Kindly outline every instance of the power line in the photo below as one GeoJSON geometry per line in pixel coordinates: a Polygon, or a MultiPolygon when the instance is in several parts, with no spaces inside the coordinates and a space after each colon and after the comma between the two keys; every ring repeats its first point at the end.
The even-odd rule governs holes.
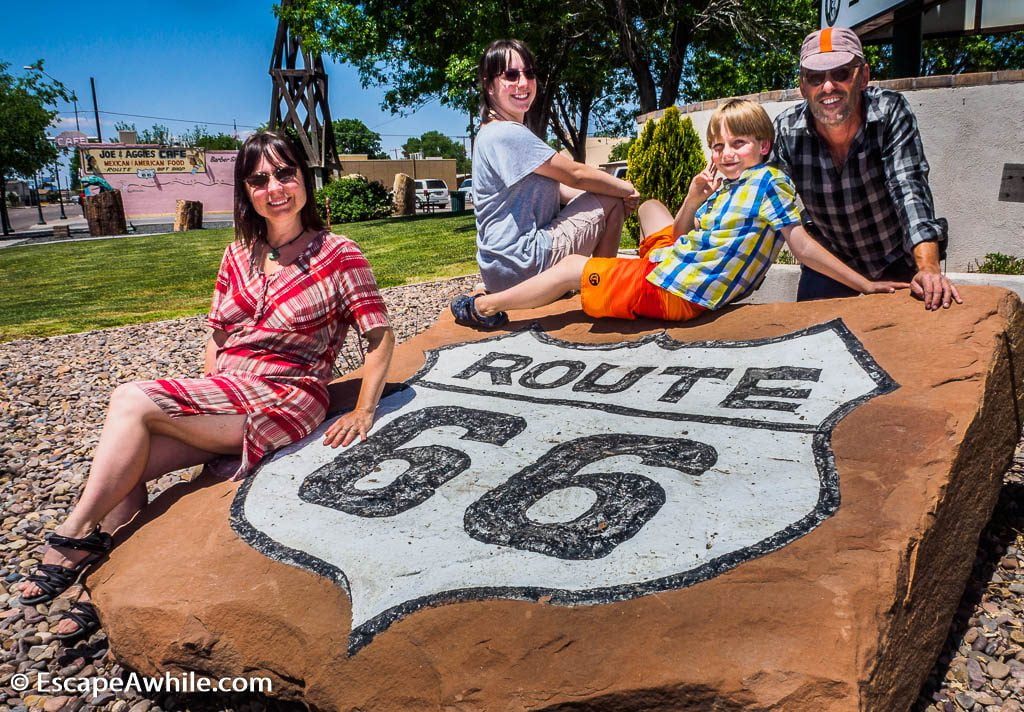
{"type": "MultiPolygon", "coordinates": [[[[165,117],[102,110],[98,112],[105,115],[175,122],[188,123],[195,125],[207,125],[256,129],[261,127],[255,125],[237,124],[233,122],[223,122],[165,117]]],[[[377,134],[383,138],[418,138],[423,134],[377,134]]],[[[445,135],[449,138],[458,139],[467,139],[469,135],[445,135]]],[[[398,116],[377,125],[382,126],[398,119],[409,117],[398,116]]]]}
{"type": "MultiPolygon", "coordinates": [[[[107,111],[99,111],[100,114],[138,118],[167,121],[206,125],[235,126],[233,122],[220,122],[210,121],[190,120],[175,118],[117,112],[107,111]]],[[[260,127],[253,125],[238,124],[239,127],[256,129],[260,127]]]]}

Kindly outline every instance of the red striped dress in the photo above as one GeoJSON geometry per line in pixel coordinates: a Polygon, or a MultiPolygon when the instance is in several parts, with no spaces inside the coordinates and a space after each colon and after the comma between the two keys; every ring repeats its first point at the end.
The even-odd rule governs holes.
{"type": "Polygon", "coordinates": [[[386,308],[367,260],[351,240],[325,231],[314,237],[299,258],[268,277],[253,263],[251,250],[235,240],[225,250],[208,319],[210,327],[227,332],[227,339],[216,355],[216,374],[206,378],[141,381],[136,383],[170,417],[219,414],[247,414],[241,462],[232,457],[231,470],[224,471],[223,462],[213,469],[238,480],[250,472],[267,453],[305,437],[323,422],[329,399],[325,385],[332,379],[332,367],[351,323],[362,333],[389,324],[386,308]]]}

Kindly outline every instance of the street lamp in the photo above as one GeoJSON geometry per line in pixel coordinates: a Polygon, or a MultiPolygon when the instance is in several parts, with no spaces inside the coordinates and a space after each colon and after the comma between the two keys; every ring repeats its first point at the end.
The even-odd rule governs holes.
{"type": "Polygon", "coordinates": [[[54,163],[55,175],[58,191],[58,199],[60,207],[60,220],[68,220],[65,212],[59,174],[59,165],[56,159],[54,163]]]}
{"type": "Polygon", "coordinates": [[[35,185],[35,198],[39,219],[38,225],[45,225],[47,224],[44,218],[43,212],[41,207],[41,203],[38,178],[38,172],[33,173],[33,178],[35,185]]]}

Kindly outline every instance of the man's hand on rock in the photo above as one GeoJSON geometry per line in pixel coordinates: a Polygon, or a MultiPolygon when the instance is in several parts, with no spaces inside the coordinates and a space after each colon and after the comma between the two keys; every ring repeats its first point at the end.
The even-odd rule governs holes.
{"type": "Polygon", "coordinates": [[[940,306],[948,309],[953,301],[960,304],[962,300],[954,284],[936,267],[920,269],[914,276],[910,285],[912,294],[923,301],[927,310],[937,310],[940,306]]]}

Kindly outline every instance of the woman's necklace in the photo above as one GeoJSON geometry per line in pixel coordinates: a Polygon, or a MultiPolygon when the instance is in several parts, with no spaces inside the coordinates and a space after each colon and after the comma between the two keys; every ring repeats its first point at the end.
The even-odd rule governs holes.
{"type": "Polygon", "coordinates": [[[278,261],[280,257],[280,253],[282,249],[287,247],[299,239],[305,233],[306,229],[304,227],[294,238],[276,247],[270,244],[268,239],[264,238],[264,240],[270,249],[269,259],[273,261],[278,261]]]}

